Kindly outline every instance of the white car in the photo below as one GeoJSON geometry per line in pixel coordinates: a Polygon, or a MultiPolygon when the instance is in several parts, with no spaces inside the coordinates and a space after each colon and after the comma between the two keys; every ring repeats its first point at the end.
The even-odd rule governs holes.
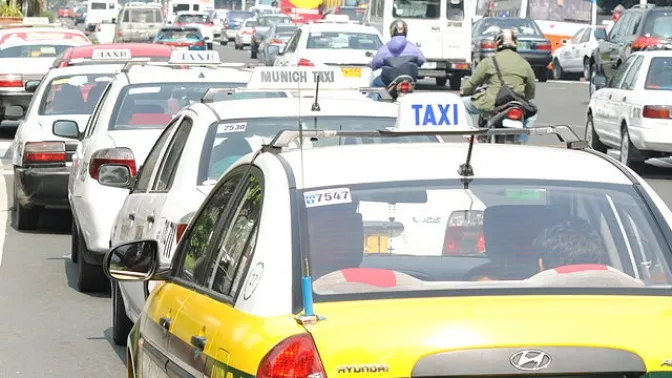
{"type": "MultiPolygon", "coordinates": [[[[97,181],[107,179],[110,172],[100,171],[102,163],[113,161],[129,167],[134,173],[142,167],[149,151],[166,126],[175,121],[172,116],[194,101],[198,101],[208,88],[244,86],[249,79],[250,71],[233,68],[197,68],[181,69],[186,62],[178,57],[199,55],[196,51],[184,52],[176,51],[171,58],[173,66],[159,62],[131,65],[120,73],[106,90],[91,116],[84,133],[80,133],[78,124],[73,120],[60,120],[53,125],[55,135],[82,140],[73,158],[73,165],[68,184],[68,195],[73,215],[72,250],[73,261],[77,261],[79,266],[77,281],[77,287],[81,292],[104,290],[109,283],[100,269],[103,255],[110,248],[110,233],[115,219],[128,193],[128,189],[104,187],[97,181]]],[[[146,183],[139,182],[135,188],[140,190],[146,183]]]]}
{"type": "MultiPolygon", "coordinates": [[[[581,29],[569,40],[564,40],[565,44],[553,52],[552,71],[554,80],[560,80],[565,78],[569,75],[574,75],[579,74],[588,79],[590,78],[590,60],[594,50],[598,47],[598,41],[594,35],[595,27],[586,27],[581,29]]],[[[597,26],[597,28],[604,28],[604,26],[597,26]]]]}
{"type": "Polygon", "coordinates": [[[33,100],[24,120],[20,122],[12,146],[12,164],[14,168],[14,188],[15,222],[18,230],[30,230],[36,228],[39,217],[37,213],[43,209],[67,209],[70,205],[68,199],[68,180],[71,169],[73,155],[79,144],[77,140],[56,136],[53,132],[54,123],[63,119],[74,120],[82,131],[107,85],[122,68],[121,64],[100,64],[50,69],[40,85],[32,84],[26,88],[34,93],[33,100]]]}
{"type": "Polygon", "coordinates": [[[34,93],[26,92],[25,87],[30,81],[39,81],[48,72],[57,56],[62,53],[68,48],[74,46],[91,45],[90,41],[81,31],[70,29],[43,27],[29,28],[18,28],[0,29],[0,122],[4,119],[19,119],[23,117],[34,93]]]}
{"type": "Polygon", "coordinates": [[[95,31],[98,24],[106,23],[112,23],[118,16],[120,8],[117,0],[87,0],[87,10],[85,20],[86,30],[90,33],[95,31]]]}
{"type": "Polygon", "coordinates": [[[319,22],[305,24],[298,29],[287,43],[284,51],[277,56],[274,66],[316,66],[323,65],[340,67],[344,76],[356,80],[360,80],[367,85],[371,82],[371,76],[366,76],[368,66],[378,49],[383,45],[382,36],[374,27],[347,22],[319,22]]]}
{"type": "Polygon", "coordinates": [[[243,21],[240,26],[235,33],[234,48],[238,50],[243,50],[245,46],[250,46],[254,32],[256,24],[256,18],[250,18],[243,21]]]}
{"type": "Polygon", "coordinates": [[[640,167],[648,158],[672,156],[672,50],[635,52],[621,65],[608,83],[601,75],[592,79],[598,90],[592,94],[587,110],[586,139],[593,149],[606,153],[608,148],[620,149],[620,161],[632,168],[640,167]]]}
{"type": "Polygon", "coordinates": [[[201,31],[201,33],[206,41],[207,50],[213,50],[214,32],[215,25],[209,13],[205,12],[178,12],[174,24],[176,26],[197,26],[201,31]]]}

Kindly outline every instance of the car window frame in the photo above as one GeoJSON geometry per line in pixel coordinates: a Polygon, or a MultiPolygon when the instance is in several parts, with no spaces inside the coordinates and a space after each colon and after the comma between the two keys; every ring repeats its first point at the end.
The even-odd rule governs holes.
{"type": "Polygon", "coordinates": [[[613,26],[609,32],[608,36],[609,40],[611,40],[620,36],[620,30],[623,29],[623,25],[625,24],[625,20],[630,17],[631,13],[627,12],[625,12],[616,22],[613,26]]]}
{"type": "Polygon", "coordinates": [[[109,82],[102,94],[96,106],[92,112],[90,116],[84,131],[84,135],[83,139],[90,138],[95,130],[95,126],[99,119],[101,115],[103,109],[106,102],[107,96],[111,93],[113,84],[109,82]]]}
{"type": "Polygon", "coordinates": [[[639,76],[639,72],[642,66],[644,59],[644,57],[640,55],[637,55],[628,70],[619,86],[619,89],[628,90],[634,90],[639,76]]]}
{"type": "Polygon", "coordinates": [[[586,28],[578,43],[580,44],[589,43],[593,34],[593,29],[591,28],[586,28]]]}
{"type": "Polygon", "coordinates": [[[636,59],[636,57],[631,55],[631,56],[627,58],[625,62],[616,70],[614,74],[610,79],[608,83],[607,87],[613,89],[619,89],[629,70],[633,63],[636,59]],[[619,82],[615,82],[620,72],[623,72],[623,76],[619,78],[619,82]]]}
{"type": "Polygon", "coordinates": [[[581,40],[585,34],[587,28],[583,28],[578,31],[570,38],[571,44],[577,44],[581,43],[581,40]]]}
{"type": "Polygon", "coordinates": [[[160,155],[158,168],[155,175],[151,178],[148,190],[149,193],[166,193],[170,191],[175,178],[176,173],[179,167],[182,155],[189,140],[194,123],[193,119],[187,115],[183,115],[181,120],[171,138],[164,152],[160,155]],[[171,152],[177,144],[178,138],[182,135],[186,135],[185,136],[177,153],[177,157],[173,164],[169,167],[166,165],[171,152]],[[169,176],[165,188],[159,189],[157,187],[160,182],[160,178],[166,168],[169,168],[169,176]],[[179,133],[185,129],[186,130],[185,134],[181,134],[179,133]]]}

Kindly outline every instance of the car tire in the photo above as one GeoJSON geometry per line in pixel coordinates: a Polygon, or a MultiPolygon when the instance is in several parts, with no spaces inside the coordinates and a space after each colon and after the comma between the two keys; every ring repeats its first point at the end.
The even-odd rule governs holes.
{"type": "Polygon", "coordinates": [[[449,80],[449,84],[450,90],[457,91],[461,90],[460,89],[462,80],[462,76],[460,75],[452,75],[449,80]]]}
{"type": "Polygon", "coordinates": [[[88,263],[83,256],[87,251],[86,243],[80,231],[78,234],[78,254],[81,260],[78,259],[77,291],[84,293],[103,292],[109,290],[110,281],[105,275],[101,266],[88,263]]]}
{"type": "Polygon", "coordinates": [[[72,262],[76,264],[78,263],[78,259],[79,237],[78,229],[75,221],[73,216],[71,228],[71,248],[70,257],[72,262]]]}
{"type": "Polygon", "coordinates": [[[585,59],[584,57],[583,68],[583,76],[586,80],[590,80],[591,76],[592,68],[590,63],[590,59],[586,57],[585,59]]]}
{"type": "Polygon", "coordinates": [[[592,113],[589,112],[587,116],[585,135],[585,139],[589,147],[594,150],[603,153],[607,154],[608,147],[601,142],[594,128],[594,122],[593,118],[592,113]]]}
{"type": "Polygon", "coordinates": [[[563,70],[558,60],[556,59],[555,58],[552,64],[552,69],[553,79],[556,80],[562,80],[564,75],[564,74],[563,70]]]}
{"type": "Polygon", "coordinates": [[[536,75],[539,82],[547,82],[549,75],[549,70],[545,67],[543,67],[538,69],[536,75]]]}
{"type": "Polygon", "coordinates": [[[644,167],[645,165],[644,161],[647,159],[642,151],[640,151],[633,145],[632,145],[628,130],[626,125],[623,125],[621,135],[620,157],[619,158],[622,163],[630,168],[634,170],[638,170],[644,167]]]}
{"type": "Polygon", "coordinates": [[[19,187],[18,180],[18,176],[16,173],[16,169],[14,169],[14,192],[13,197],[15,212],[15,224],[18,231],[25,231],[34,230],[37,228],[39,217],[39,208],[32,208],[21,204],[18,198],[19,187]]]}
{"type": "Polygon", "coordinates": [[[436,80],[435,81],[437,86],[441,87],[445,86],[448,80],[448,78],[446,77],[438,77],[434,79],[436,80]]]}
{"type": "Polygon", "coordinates": [[[128,336],[133,326],[132,321],[127,316],[120,288],[118,282],[111,282],[111,290],[113,314],[112,336],[114,343],[119,346],[126,346],[128,336]]]}

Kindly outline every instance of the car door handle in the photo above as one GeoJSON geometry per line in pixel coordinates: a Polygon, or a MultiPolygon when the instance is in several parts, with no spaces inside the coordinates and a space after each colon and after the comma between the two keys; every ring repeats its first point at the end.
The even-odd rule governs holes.
{"type": "Polygon", "coordinates": [[[612,99],[612,95],[609,95],[608,98],[610,101],[612,99]]]}
{"type": "Polygon", "coordinates": [[[148,223],[154,223],[155,219],[154,216],[151,215],[146,218],[146,219],[148,223]]]}
{"type": "Polygon", "coordinates": [[[624,103],[627,99],[627,97],[623,97],[622,100],[624,103]]]}
{"type": "Polygon", "coordinates": [[[159,321],[160,326],[166,330],[167,331],[169,331],[170,327],[172,324],[172,319],[168,317],[161,317],[159,321]]]}
{"type": "Polygon", "coordinates": [[[132,213],[128,215],[129,220],[133,221],[135,219],[135,215],[132,213]]]}
{"type": "Polygon", "coordinates": [[[204,336],[192,336],[191,339],[191,344],[195,347],[202,351],[206,348],[205,347],[207,340],[204,336]]]}

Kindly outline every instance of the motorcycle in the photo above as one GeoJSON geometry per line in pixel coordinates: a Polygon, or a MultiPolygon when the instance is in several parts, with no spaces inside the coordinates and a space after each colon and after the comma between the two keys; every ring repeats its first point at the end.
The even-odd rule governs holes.
{"type": "MultiPolygon", "coordinates": [[[[380,78],[384,85],[385,90],[392,101],[396,101],[401,96],[408,94],[413,93],[418,79],[419,71],[419,67],[417,63],[417,57],[411,56],[401,56],[397,57],[391,57],[384,60],[384,68],[382,69],[380,78]]],[[[381,96],[377,100],[382,100],[381,96]]]]}
{"type": "MultiPolygon", "coordinates": [[[[524,118],[525,112],[521,103],[513,101],[497,107],[491,112],[479,116],[477,125],[481,128],[490,128],[499,129],[503,128],[512,129],[524,129],[524,118]]],[[[493,142],[499,144],[521,144],[520,139],[518,135],[495,135],[493,136],[485,136],[479,137],[479,142],[493,142]]]]}

